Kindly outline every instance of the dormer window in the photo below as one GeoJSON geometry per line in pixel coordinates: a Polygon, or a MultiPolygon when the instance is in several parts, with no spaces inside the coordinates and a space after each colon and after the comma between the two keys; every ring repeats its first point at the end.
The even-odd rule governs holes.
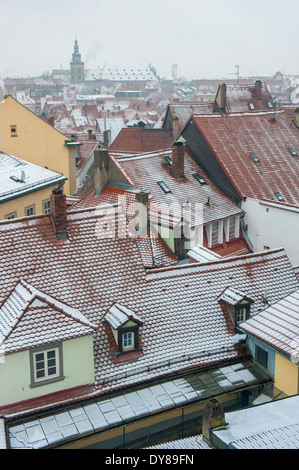
{"type": "Polygon", "coordinates": [[[130,359],[134,359],[141,354],[141,349],[139,345],[139,329],[142,324],[141,319],[132,311],[126,307],[117,303],[110,308],[103,320],[107,325],[108,327],[107,331],[109,336],[110,342],[113,345],[115,354],[119,362],[130,359]]]}
{"type": "Polygon", "coordinates": [[[219,303],[224,302],[227,306],[235,328],[240,324],[245,321],[250,317],[250,311],[251,305],[254,301],[245,294],[245,293],[233,288],[228,287],[221,295],[219,299],[219,303]]]}

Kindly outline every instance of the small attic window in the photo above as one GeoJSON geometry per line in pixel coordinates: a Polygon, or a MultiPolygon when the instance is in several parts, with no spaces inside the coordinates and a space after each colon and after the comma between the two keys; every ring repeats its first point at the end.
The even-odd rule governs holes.
{"type": "Polygon", "coordinates": [[[252,160],[254,163],[258,163],[259,161],[259,160],[256,154],[250,154],[250,156],[252,160]]]}
{"type": "Polygon", "coordinates": [[[157,184],[158,184],[165,194],[170,193],[171,193],[171,191],[164,181],[158,181],[157,184]]]}
{"type": "Polygon", "coordinates": [[[256,108],[255,107],[253,103],[249,103],[249,105],[252,110],[256,108]]]}
{"type": "Polygon", "coordinates": [[[278,201],[283,202],[284,200],[283,196],[280,194],[282,193],[276,192],[274,194],[278,201]]]}
{"type": "Polygon", "coordinates": [[[241,323],[245,321],[250,318],[250,308],[254,301],[245,294],[245,293],[233,288],[228,287],[221,295],[219,299],[220,302],[224,302],[226,303],[232,319],[235,329],[241,323]]]}
{"type": "Polygon", "coordinates": [[[139,329],[142,324],[142,322],[136,314],[124,306],[119,304],[114,304],[107,313],[103,321],[110,327],[110,331],[112,335],[115,348],[114,350],[117,360],[121,362],[125,360],[127,355],[124,353],[135,352],[133,357],[138,357],[141,353],[141,349],[139,345],[139,329]]]}
{"type": "Polygon", "coordinates": [[[296,151],[292,148],[289,148],[289,151],[293,157],[298,157],[298,155],[296,151]]]}
{"type": "Polygon", "coordinates": [[[207,184],[205,180],[197,173],[193,174],[193,177],[202,185],[203,185],[207,184]]]}
{"type": "Polygon", "coordinates": [[[17,137],[17,126],[15,125],[11,125],[10,127],[11,133],[11,137],[17,137]]]}

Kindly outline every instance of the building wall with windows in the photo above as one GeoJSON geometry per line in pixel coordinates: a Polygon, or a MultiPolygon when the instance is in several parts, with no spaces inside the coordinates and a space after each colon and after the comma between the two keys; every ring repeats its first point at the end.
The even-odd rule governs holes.
{"type": "Polygon", "coordinates": [[[13,198],[7,201],[0,204],[0,220],[16,218],[33,215],[44,214],[50,212],[50,207],[49,203],[51,194],[53,189],[57,187],[57,185],[54,185],[22,196],[18,198],[13,198]]]}
{"type": "Polygon", "coordinates": [[[47,345],[38,349],[26,350],[5,355],[0,362],[0,383],[6,383],[5,387],[0,387],[0,400],[1,406],[11,403],[30,399],[62,390],[65,390],[82,385],[88,385],[94,383],[93,335],[87,335],[82,337],[65,341],[60,343],[58,357],[59,363],[55,363],[58,369],[53,380],[49,380],[50,372],[47,377],[36,384],[34,378],[34,364],[33,352],[39,352],[40,353],[46,350],[53,350],[57,345],[47,345]]]}
{"type": "Polygon", "coordinates": [[[77,146],[66,145],[66,142],[71,143],[69,139],[18,102],[12,96],[7,96],[0,104],[0,151],[10,154],[23,159],[27,161],[61,174],[68,178],[64,190],[65,194],[70,195],[74,194],[76,187],[76,162],[77,146]]]}

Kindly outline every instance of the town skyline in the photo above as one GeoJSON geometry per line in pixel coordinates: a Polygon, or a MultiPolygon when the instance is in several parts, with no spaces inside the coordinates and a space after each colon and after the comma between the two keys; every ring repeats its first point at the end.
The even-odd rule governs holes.
{"type": "Polygon", "coordinates": [[[203,78],[231,78],[235,76],[238,64],[240,76],[272,76],[278,71],[290,75],[297,74],[299,57],[296,48],[296,19],[299,12],[299,2],[291,0],[287,9],[279,1],[270,2],[253,0],[248,8],[242,3],[231,0],[225,3],[215,0],[207,5],[201,1],[187,0],[182,9],[179,1],[170,2],[166,0],[161,3],[154,1],[149,5],[141,5],[134,0],[125,3],[118,0],[107,1],[86,0],[83,10],[79,2],[53,0],[51,10],[45,11],[36,0],[14,2],[13,16],[11,4],[8,0],[0,0],[0,21],[2,33],[10,47],[2,48],[0,77],[17,76],[39,76],[54,69],[69,67],[75,37],[77,37],[85,69],[96,69],[108,65],[135,65],[146,66],[150,63],[155,67],[161,77],[170,77],[172,64],[178,64],[178,74],[189,80],[203,78]]]}

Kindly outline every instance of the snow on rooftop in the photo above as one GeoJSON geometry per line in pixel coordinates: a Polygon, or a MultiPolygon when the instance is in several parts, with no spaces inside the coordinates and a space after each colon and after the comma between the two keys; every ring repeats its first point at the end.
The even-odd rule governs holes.
{"type": "Polygon", "coordinates": [[[105,314],[104,320],[108,322],[114,329],[118,329],[121,325],[122,326],[130,320],[136,321],[142,323],[141,319],[132,311],[124,306],[117,303],[111,307],[106,315],[105,314]]]}
{"type": "MultiPolygon", "coordinates": [[[[282,428],[289,429],[289,432],[295,432],[298,439],[299,429],[298,427],[299,419],[299,396],[297,395],[268,403],[224,414],[228,426],[226,427],[213,430],[213,434],[228,446],[236,441],[243,440],[247,438],[255,437],[260,443],[260,447],[268,448],[269,444],[269,431],[275,431],[282,428]],[[268,433],[268,439],[264,440],[263,433],[268,433]]],[[[284,445],[286,434],[282,433],[278,441],[278,448],[284,445]]],[[[297,441],[296,449],[298,447],[298,440],[297,441]]]]}
{"type": "Polygon", "coordinates": [[[43,188],[47,185],[53,184],[53,185],[66,180],[66,177],[54,172],[23,160],[14,156],[0,152],[0,164],[1,168],[0,181],[0,202],[3,202],[8,199],[19,196],[31,190],[35,190],[39,188],[43,188]]]}

